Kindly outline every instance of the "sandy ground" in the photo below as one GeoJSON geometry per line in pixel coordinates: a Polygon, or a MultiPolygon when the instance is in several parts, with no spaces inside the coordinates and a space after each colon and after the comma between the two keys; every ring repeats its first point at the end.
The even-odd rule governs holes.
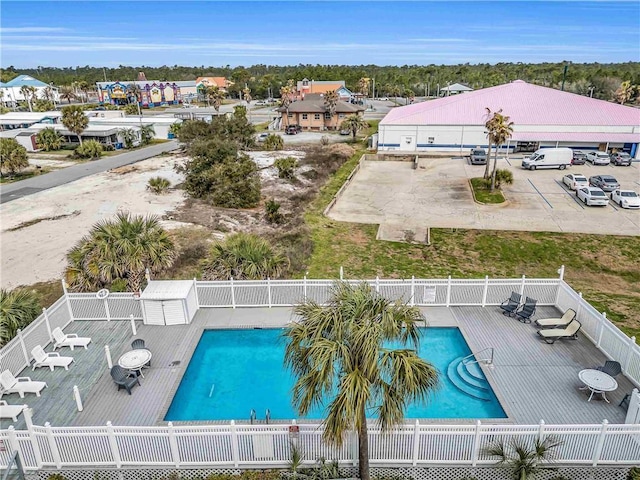
{"type": "MultiPolygon", "coordinates": [[[[135,214],[149,214],[162,215],[182,204],[184,200],[184,193],[180,190],[173,190],[163,195],[154,195],[145,189],[149,178],[159,175],[168,179],[174,184],[182,182],[182,176],[174,172],[174,164],[181,159],[175,156],[160,156],[118,170],[123,171],[134,169],[128,173],[105,172],[0,205],[0,250],[1,256],[0,287],[7,288],[60,278],[66,264],[65,253],[90,230],[91,226],[97,222],[111,217],[119,211],[128,211],[135,214]],[[56,220],[44,220],[14,231],[8,231],[27,222],[59,216],[65,216],[56,220]]],[[[164,221],[164,225],[169,228],[176,223],[164,221]]]]}

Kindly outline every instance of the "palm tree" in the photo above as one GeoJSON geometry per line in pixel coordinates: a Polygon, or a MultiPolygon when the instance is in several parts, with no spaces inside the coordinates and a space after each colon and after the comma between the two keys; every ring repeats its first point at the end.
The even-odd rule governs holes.
{"type": "Polygon", "coordinates": [[[62,99],[66,99],[70,105],[72,99],[73,101],[76,97],[72,87],[66,86],[61,86],[59,90],[59,97],[62,99]]]}
{"type": "Polygon", "coordinates": [[[89,121],[82,108],[76,105],[64,106],[62,110],[62,123],[69,131],[77,135],[80,145],[82,145],[82,139],[81,135],[88,125],[89,121]]]}
{"type": "Polygon", "coordinates": [[[291,105],[293,99],[292,98],[294,93],[293,84],[293,80],[289,80],[288,83],[280,88],[280,103],[281,107],[285,108],[286,117],[287,121],[288,126],[289,109],[290,104],[291,105]]]}
{"type": "Polygon", "coordinates": [[[207,86],[203,87],[202,91],[205,98],[209,106],[213,105],[214,108],[218,114],[218,112],[224,98],[224,93],[217,86],[213,85],[214,86],[207,86]]]}
{"type": "Polygon", "coordinates": [[[346,117],[341,124],[340,127],[341,130],[349,130],[352,134],[354,143],[355,141],[357,132],[364,129],[369,127],[369,125],[359,114],[353,114],[346,117]]]}
{"type": "Polygon", "coordinates": [[[213,245],[209,256],[203,263],[203,280],[216,280],[233,278],[243,280],[253,280],[280,277],[286,270],[288,266],[288,259],[279,252],[273,249],[272,245],[264,239],[254,235],[243,233],[238,233],[228,237],[222,242],[218,242],[213,245]]]}
{"type": "Polygon", "coordinates": [[[61,135],[53,128],[49,127],[41,130],[36,137],[36,142],[39,148],[41,148],[46,151],[58,150],[62,147],[63,143],[63,139],[61,135]]]}
{"type": "Polygon", "coordinates": [[[329,124],[329,128],[332,128],[333,118],[335,116],[337,105],[339,99],[338,95],[336,91],[329,91],[324,94],[324,107],[326,111],[330,116],[329,124]]]}
{"type": "Polygon", "coordinates": [[[20,88],[20,92],[28,104],[29,110],[31,112],[33,111],[32,100],[34,95],[36,94],[37,90],[35,87],[25,85],[20,88]]]}
{"type": "Polygon", "coordinates": [[[130,104],[135,104],[137,107],[138,115],[142,115],[140,107],[141,97],[142,91],[136,83],[130,83],[127,88],[127,97],[130,104]]]}
{"type": "Polygon", "coordinates": [[[360,93],[366,97],[368,96],[369,88],[369,79],[363,77],[358,81],[357,86],[359,93],[360,93]]]}
{"type": "Polygon", "coordinates": [[[541,469],[540,463],[550,461],[555,458],[555,450],[561,445],[561,441],[552,436],[547,436],[544,440],[536,439],[532,448],[520,440],[514,439],[508,445],[502,441],[496,442],[485,449],[485,455],[498,457],[498,465],[503,465],[512,470],[514,476],[514,480],[532,480],[536,472],[541,469]]]}
{"type": "MultiPolygon", "coordinates": [[[[496,148],[495,149],[492,175],[491,190],[492,192],[495,188],[495,184],[497,165],[497,156],[499,147],[507,141],[507,139],[511,137],[513,130],[513,122],[510,121],[510,117],[503,115],[501,110],[493,113],[487,121],[485,125],[489,135],[490,145],[492,141],[496,148]]],[[[487,114],[490,115],[490,111],[487,107],[487,114]]]]}
{"type": "Polygon", "coordinates": [[[54,102],[55,98],[54,89],[50,86],[48,86],[44,88],[42,93],[43,99],[48,100],[46,101],[54,102]]]}
{"type": "Polygon", "coordinates": [[[0,346],[4,345],[16,335],[18,329],[22,329],[38,317],[41,311],[37,295],[32,291],[24,289],[17,289],[10,291],[4,289],[0,289],[0,346]]]}
{"type": "Polygon", "coordinates": [[[82,80],[78,82],[78,88],[83,94],[83,98],[85,102],[88,102],[88,92],[91,88],[90,84],[86,81],[82,80]]]}
{"type": "Polygon", "coordinates": [[[630,81],[625,81],[621,83],[619,88],[615,91],[614,95],[614,99],[622,105],[628,102],[633,98],[635,90],[636,90],[637,86],[632,85],[630,81]]]}
{"type": "Polygon", "coordinates": [[[142,145],[146,145],[150,143],[150,142],[153,138],[155,134],[155,132],[154,128],[152,124],[147,124],[145,125],[141,125],[140,128],[140,140],[142,145]]]}
{"type": "Polygon", "coordinates": [[[67,281],[71,288],[78,291],[88,291],[107,287],[119,279],[126,281],[127,291],[140,291],[146,267],[152,272],[158,272],[170,266],[175,258],[175,246],[155,216],[143,217],[120,212],[114,221],[105,221],[95,224],[89,234],[78,242],[67,254],[69,264],[65,273],[67,281]]]}
{"type": "Polygon", "coordinates": [[[323,437],[326,442],[341,446],[348,431],[356,430],[359,438],[359,471],[361,480],[369,480],[367,412],[374,414],[385,432],[402,422],[407,405],[416,401],[425,401],[438,385],[438,374],[435,367],[418,356],[419,337],[418,322],[424,321],[424,316],[418,308],[399,301],[391,302],[376,292],[368,284],[351,285],[347,283],[335,283],[329,303],[322,306],[309,299],[293,309],[299,320],[286,329],[284,336],[288,341],[285,350],[285,362],[296,378],[293,390],[293,403],[301,416],[307,415],[313,407],[320,406],[327,400],[323,437]],[[389,342],[401,342],[402,348],[389,348],[389,342]]]}
{"type": "Polygon", "coordinates": [[[124,144],[125,148],[129,149],[133,147],[137,138],[136,131],[132,128],[123,128],[118,131],[120,135],[124,144]]]}

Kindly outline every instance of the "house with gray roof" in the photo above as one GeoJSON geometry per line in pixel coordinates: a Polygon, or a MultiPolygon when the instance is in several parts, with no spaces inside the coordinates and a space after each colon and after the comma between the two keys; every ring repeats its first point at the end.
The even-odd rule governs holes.
{"type": "Polygon", "coordinates": [[[327,111],[324,101],[324,95],[320,94],[306,94],[304,100],[295,101],[291,103],[288,108],[282,107],[278,109],[282,115],[281,128],[285,130],[288,125],[300,125],[303,130],[336,130],[344,119],[349,115],[355,114],[362,115],[365,109],[363,106],[353,104],[338,100],[335,111],[333,115],[327,111]]]}

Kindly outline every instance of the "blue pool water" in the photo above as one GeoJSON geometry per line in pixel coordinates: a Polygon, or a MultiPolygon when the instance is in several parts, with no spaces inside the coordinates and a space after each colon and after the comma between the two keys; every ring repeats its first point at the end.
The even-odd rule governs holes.
{"type": "MultiPolygon", "coordinates": [[[[286,419],[301,418],[295,412],[291,404],[291,391],[294,381],[289,371],[283,365],[285,340],[281,338],[282,329],[240,329],[236,330],[208,330],[204,331],[165,417],[166,421],[249,420],[251,408],[256,411],[258,419],[264,419],[266,410],[270,410],[272,419],[286,419]]],[[[428,404],[412,404],[408,408],[404,418],[506,418],[505,414],[492,391],[489,401],[475,399],[458,390],[447,378],[447,368],[453,360],[472,353],[458,328],[421,328],[420,356],[434,365],[440,373],[441,387],[433,396],[428,404]]],[[[322,407],[308,414],[308,419],[320,419],[324,417],[322,407]]]]}

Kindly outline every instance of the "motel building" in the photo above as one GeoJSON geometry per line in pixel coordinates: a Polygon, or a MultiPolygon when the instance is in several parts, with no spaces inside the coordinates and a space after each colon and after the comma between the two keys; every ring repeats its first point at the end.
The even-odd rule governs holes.
{"type": "Polygon", "coordinates": [[[100,102],[115,105],[126,105],[135,101],[130,92],[131,86],[135,84],[140,89],[140,106],[146,108],[181,104],[184,98],[189,98],[195,94],[196,88],[196,81],[155,81],[141,80],[143,81],[115,82],[97,82],[98,96],[100,102]]]}
{"type": "Polygon", "coordinates": [[[380,123],[377,138],[377,151],[405,153],[436,152],[467,153],[472,147],[488,148],[488,140],[484,125],[487,120],[487,107],[493,112],[501,111],[514,123],[512,137],[500,149],[509,153],[528,152],[547,147],[567,147],[580,150],[625,151],[636,159],[640,159],[640,110],[635,108],[536,85],[517,80],[506,84],[392,109],[380,123]]]}

